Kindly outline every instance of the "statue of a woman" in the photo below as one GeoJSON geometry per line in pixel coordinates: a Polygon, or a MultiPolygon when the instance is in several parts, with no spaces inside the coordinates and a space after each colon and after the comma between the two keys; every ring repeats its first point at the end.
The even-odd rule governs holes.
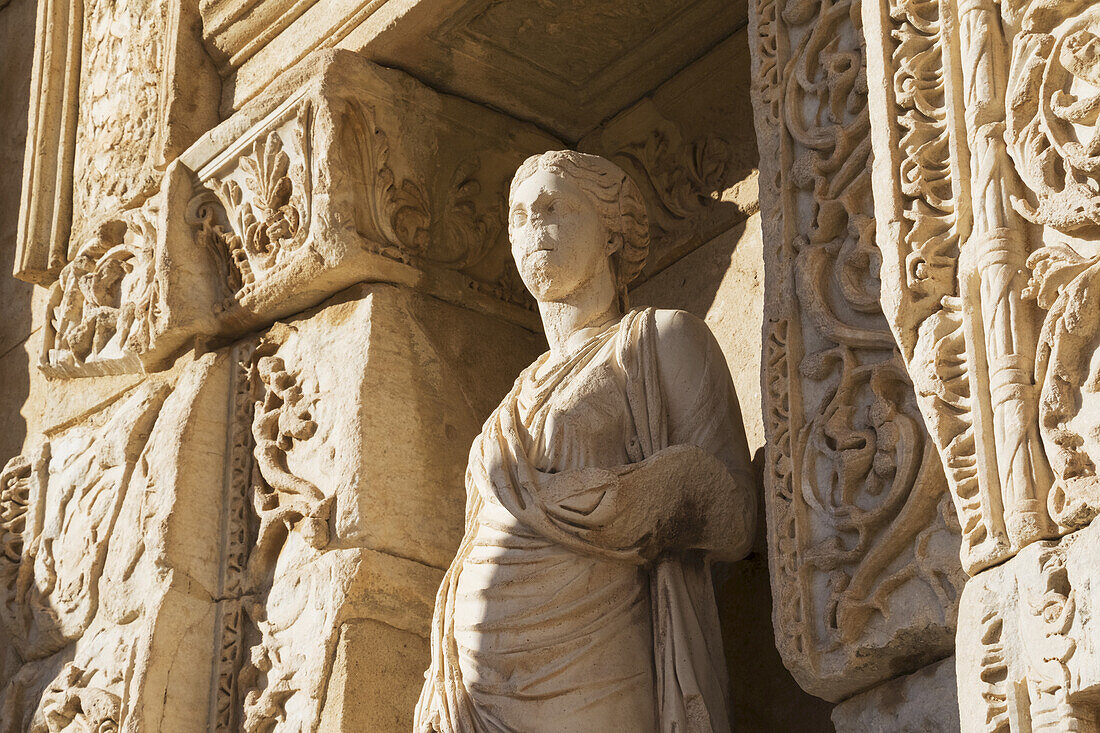
{"type": "Polygon", "coordinates": [[[728,731],[727,679],[709,566],[710,559],[736,560],[748,552],[755,522],[753,475],[735,394],[724,358],[705,323],[683,312],[648,309],[625,311],[627,284],[641,271],[648,249],[648,220],[638,188],[620,168],[601,157],[560,150],[527,159],[517,172],[510,189],[508,229],[514,258],[525,285],[536,298],[550,348],[520,375],[471,447],[467,476],[466,534],[437,595],[431,643],[432,660],[416,712],[416,732],[469,733],[508,731],[520,733],[700,732],[728,731]]]}

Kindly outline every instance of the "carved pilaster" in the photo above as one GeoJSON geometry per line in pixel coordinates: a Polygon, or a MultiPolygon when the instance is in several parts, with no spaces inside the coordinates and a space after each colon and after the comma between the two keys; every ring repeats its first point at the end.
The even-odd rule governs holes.
{"type": "Polygon", "coordinates": [[[763,368],[763,403],[768,443],[765,472],[776,635],[784,661],[805,689],[832,701],[950,653],[961,576],[956,565],[957,523],[935,447],[925,429],[902,358],[880,304],[876,219],[870,179],[871,147],[866,54],[859,2],[779,3],[758,0],[751,14],[755,114],[761,161],[760,194],[764,235],[766,286],[763,368]]]}

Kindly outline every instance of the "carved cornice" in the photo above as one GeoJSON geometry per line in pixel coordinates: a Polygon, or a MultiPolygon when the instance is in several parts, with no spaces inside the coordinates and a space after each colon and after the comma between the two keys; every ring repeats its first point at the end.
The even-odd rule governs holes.
{"type": "Polygon", "coordinates": [[[507,186],[515,167],[529,154],[561,145],[534,129],[476,105],[431,91],[399,72],[381,69],[346,51],[324,55],[294,83],[275,89],[193,147],[182,159],[195,171],[196,181],[188,210],[195,242],[209,260],[221,296],[213,306],[224,332],[239,332],[307,308],[340,289],[361,280],[382,280],[420,287],[440,297],[501,313],[524,322],[534,319],[530,301],[511,262],[503,220],[507,186]],[[244,130],[232,137],[221,131],[244,130]]]}

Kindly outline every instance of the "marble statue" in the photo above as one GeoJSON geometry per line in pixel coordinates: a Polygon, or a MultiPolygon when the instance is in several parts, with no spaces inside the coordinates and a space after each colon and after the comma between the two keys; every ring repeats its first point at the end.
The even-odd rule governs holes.
{"type": "Polygon", "coordinates": [[[466,477],[466,534],[437,594],[431,641],[432,660],[415,714],[417,732],[470,733],[485,731],[729,731],[726,670],[710,573],[711,560],[736,561],[749,551],[756,515],[752,470],[737,400],[724,357],[706,324],[683,311],[627,308],[627,285],[641,271],[649,247],[648,218],[637,186],[619,167],[599,156],[555,150],[525,160],[509,189],[508,228],[512,253],[524,284],[536,299],[550,349],[523,371],[472,445],[466,477]]]}

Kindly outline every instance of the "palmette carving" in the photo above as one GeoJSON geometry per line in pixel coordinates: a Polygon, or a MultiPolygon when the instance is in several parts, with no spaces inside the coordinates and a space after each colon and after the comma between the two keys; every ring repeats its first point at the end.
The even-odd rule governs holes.
{"type": "MultiPolygon", "coordinates": [[[[358,179],[365,182],[366,198],[356,210],[356,228],[376,253],[410,264],[435,265],[462,270],[478,265],[493,249],[502,244],[503,212],[482,210],[477,201],[483,185],[479,179],[479,162],[475,157],[461,162],[446,181],[442,192],[429,191],[423,183],[409,178],[398,178],[389,162],[390,144],[387,133],[378,125],[374,109],[367,103],[349,104],[342,120],[345,145],[358,153],[358,179]]],[[[522,288],[508,267],[496,282],[479,282],[484,289],[506,299],[523,302],[522,288]]]]}
{"type": "Polygon", "coordinates": [[[313,169],[309,146],[312,105],[307,101],[285,116],[293,121],[294,160],[278,130],[273,130],[261,135],[238,160],[232,176],[213,177],[206,182],[207,189],[193,197],[188,217],[196,228],[196,239],[209,255],[222,278],[228,297],[239,297],[274,270],[282,266],[304,246],[309,235],[313,169]]]}
{"type": "Polygon", "coordinates": [[[846,2],[773,4],[759,1],[755,6],[754,99],[761,154],[761,189],[768,281],[764,364],[769,526],[778,646],[803,688],[833,700],[898,673],[890,658],[901,653],[917,666],[905,639],[919,632],[926,661],[948,651],[961,580],[950,555],[943,552],[958,530],[935,447],[926,433],[905,366],[882,312],[870,175],[870,131],[860,3],[846,2]],[[898,606],[895,597],[919,592],[921,603],[898,606]],[[855,656],[845,650],[871,643],[876,651],[855,656]]]}
{"type": "Polygon", "coordinates": [[[442,269],[462,272],[470,289],[514,304],[529,305],[513,268],[489,259],[506,251],[502,209],[486,205],[486,180],[478,153],[459,159],[449,172],[431,171],[431,176],[402,176],[397,170],[407,168],[406,152],[399,153],[400,163],[395,165],[391,133],[382,128],[375,105],[363,99],[340,99],[317,111],[315,101],[308,98],[276,114],[238,156],[222,161],[216,170],[204,175],[191,201],[188,216],[197,243],[207,254],[221,278],[225,301],[216,307],[223,311],[261,291],[269,280],[295,278],[294,271],[320,268],[325,257],[345,258],[347,246],[423,270],[442,269]],[[351,234],[355,240],[338,246],[339,254],[321,254],[317,236],[339,238],[351,234]],[[318,181],[328,188],[339,184],[337,191],[317,191],[318,181]],[[317,145],[330,146],[318,157],[317,145]]]}

